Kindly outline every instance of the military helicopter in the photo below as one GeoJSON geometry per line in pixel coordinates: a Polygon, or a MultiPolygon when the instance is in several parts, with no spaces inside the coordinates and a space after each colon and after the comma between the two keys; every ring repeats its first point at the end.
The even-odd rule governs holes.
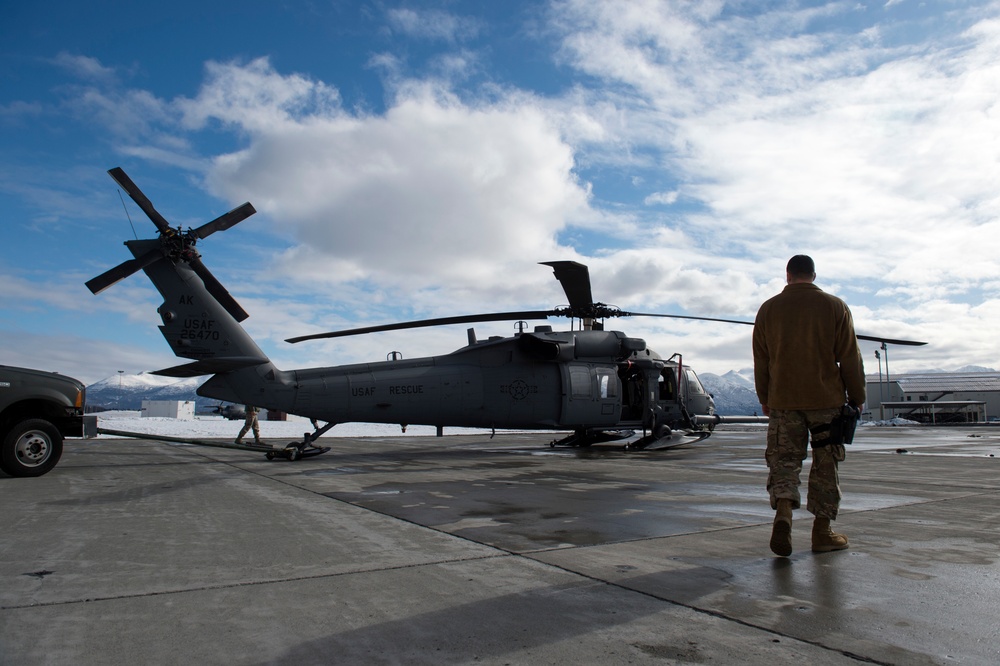
{"type": "MultiPolygon", "coordinates": [[[[588,267],[573,261],[549,261],[570,305],[550,310],[491,313],[411,321],[294,337],[288,343],[440,325],[496,321],[517,321],[518,334],[479,340],[470,327],[466,345],[446,355],[402,360],[397,354],[385,361],[295,370],[278,370],[239,324],[249,316],[205,266],[195,248],[197,241],[229,228],[256,212],[248,202],[195,229],[173,229],[120,167],[108,172],[158,228],[157,238],[124,242],[134,257],[85,283],[94,295],[142,269],[165,300],[158,310],[162,322],[160,330],[176,356],[192,361],[153,373],[180,378],[213,374],[198,390],[198,395],[306,416],[316,429],[275,454],[292,460],[326,451],[314,442],[337,423],[363,422],[444,427],[570,431],[551,445],[588,446],[600,442],[628,440],[628,449],[661,448],[708,437],[715,424],[725,421],[760,421],[760,417],[723,417],[716,414],[714,401],[679,353],[665,358],[647,347],[645,340],[604,328],[603,321],[612,317],[649,316],[753,324],[743,321],[681,315],[627,312],[593,300],[588,267]],[[538,325],[529,331],[526,322],[551,317],[570,317],[571,330],[554,331],[550,325],[538,325]]],[[[923,344],[906,341],[858,336],[900,344],[923,344]]]]}
{"type": "Polygon", "coordinates": [[[218,405],[209,408],[206,413],[221,416],[228,420],[243,420],[246,416],[245,406],[241,404],[228,404],[224,401],[220,401],[218,405]]]}

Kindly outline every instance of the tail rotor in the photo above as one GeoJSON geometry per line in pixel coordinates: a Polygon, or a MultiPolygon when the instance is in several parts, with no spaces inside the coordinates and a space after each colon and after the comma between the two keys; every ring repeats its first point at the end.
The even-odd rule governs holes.
{"type": "Polygon", "coordinates": [[[160,246],[124,262],[87,282],[86,286],[96,295],[120,281],[162,259],[167,259],[175,263],[182,261],[188,264],[203,282],[209,293],[240,323],[249,316],[204,264],[195,248],[197,241],[206,238],[215,232],[227,230],[255,213],[254,207],[248,202],[199,227],[185,231],[180,228],[173,229],[167,221],[155,208],[151,202],[120,167],[115,167],[108,172],[120,187],[124,190],[155,225],[159,234],[160,246]]]}

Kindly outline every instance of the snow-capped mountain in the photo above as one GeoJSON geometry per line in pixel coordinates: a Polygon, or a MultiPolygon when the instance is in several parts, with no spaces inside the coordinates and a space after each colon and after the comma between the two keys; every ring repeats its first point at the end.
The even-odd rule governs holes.
{"type": "Polygon", "coordinates": [[[713,395],[716,405],[716,410],[718,414],[730,416],[735,415],[760,415],[761,409],[754,386],[754,374],[752,368],[737,370],[732,370],[720,376],[712,373],[700,373],[699,377],[706,390],[713,395]]]}
{"type": "Polygon", "coordinates": [[[143,373],[136,375],[124,374],[111,376],[88,386],[86,396],[88,406],[109,409],[139,410],[142,400],[194,400],[198,410],[218,404],[219,400],[204,398],[196,395],[197,388],[205,381],[206,377],[199,377],[180,379],[143,373]]]}

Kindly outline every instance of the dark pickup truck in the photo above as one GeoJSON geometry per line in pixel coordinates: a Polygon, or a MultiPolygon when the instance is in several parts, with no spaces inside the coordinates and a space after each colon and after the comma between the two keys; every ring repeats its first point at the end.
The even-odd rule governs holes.
{"type": "Polygon", "coordinates": [[[0,365],[0,470],[13,477],[32,477],[44,475],[56,466],[62,454],[64,438],[96,435],[96,416],[84,417],[85,387],[78,380],[55,373],[16,367],[0,365]]]}

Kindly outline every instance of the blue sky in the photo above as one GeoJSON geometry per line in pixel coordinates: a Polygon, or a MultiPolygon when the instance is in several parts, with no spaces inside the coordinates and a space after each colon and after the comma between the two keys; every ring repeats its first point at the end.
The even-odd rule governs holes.
{"type": "MultiPolygon", "coordinates": [[[[925,348],[889,348],[890,371],[1000,365],[1000,5],[994,2],[618,2],[180,2],[169,3],[20,3],[0,9],[0,362],[59,371],[92,382],[118,373],[153,370],[177,364],[157,330],[159,297],[141,273],[94,297],[83,282],[130,257],[122,241],[152,235],[153,226],[105,173],[121,165],[173,225],[197,226],[249,199],[259,214],[198,244],[205,262],[252,316],[243,325],[281,368],[302,367],[445,353],[466,344],[464,326],[288,345],[288,336],[417,318],[561,306],[566,298],[543,261],[574,260],[589,264],[596,300],[639,311],[751,319],[762,301],[781,290],[787,257],[804,252],[816,258],[819,286],[848,300],[860,332],[929,341],[925,348]]],[[[666,356],[678,351],[699,371],[722,372],[751,365],[749,326],[632,318],[613,322],[666,356]]],[[[476,325],[479,337],[513,333],[512,322],[476,325]]],[[[877,372],[873,343],[863,345],[867,370],[877,372]]]]}

